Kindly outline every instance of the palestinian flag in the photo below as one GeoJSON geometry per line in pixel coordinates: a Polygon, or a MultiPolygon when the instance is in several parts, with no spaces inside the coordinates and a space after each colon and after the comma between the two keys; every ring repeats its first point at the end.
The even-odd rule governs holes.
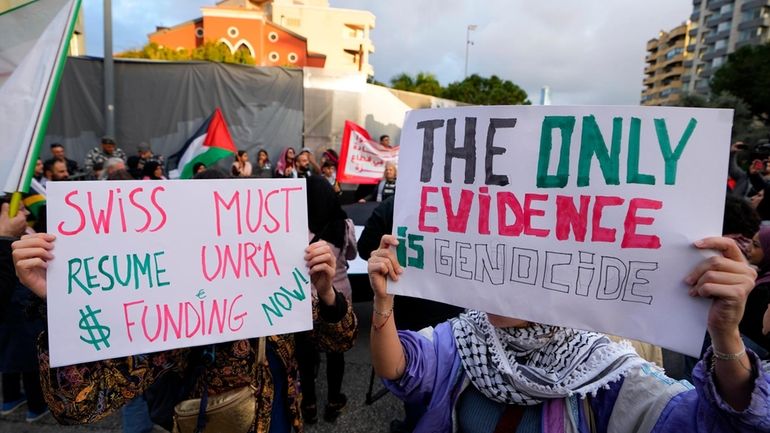
{"type": "Polygon", "coordinates": [[[0,188],[6,192],[28,192],[33,175],[40,147],[44,139],[47,125],[66,60],[69,42],[74,28],[81,2],[77,0],[38,0],[32,1],[16,0],[9,3],[0,0],[0,100],[0,188]]]}
{"type": "Polygon", "coordinates": [[[40,184],[34,177],[31,181],[30,192],[23,199],[24,206],[32,215],[33,219],[36,220],[40,218],[40,212],[42,208],[46,206],[46,191],[44,186],[40,184]]]}
{"type": "Polygon", "coordinates": [[[189,179],[193,177],[193,166],[197,163],[202,163],[208,168],[224,158],[234,156],[237,152],[223,116],[218,107],[214,112],[186,142],[179,151],[168,158],[167,170],[171,179],[189,179]]]}

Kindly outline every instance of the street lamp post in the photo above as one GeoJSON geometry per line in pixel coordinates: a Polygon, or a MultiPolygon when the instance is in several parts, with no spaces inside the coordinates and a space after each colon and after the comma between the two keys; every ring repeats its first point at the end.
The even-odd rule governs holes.
{"type": "Polygon", "coordinates": [[[468,73],[468,67],[469,49],[470,45],[471,45],[475,44],[470,40],[470,31],[472,31],[476,30],[477,26],[478,25],[469,25],[467,26],[466,35],[466,42],[465,65],[465,76],[467,79],[468,73]]]}
{"type": "Polygon", "coordinates": [[[105,119],[104,134],[114,137],[115,133],[115,119],[114,106],[115,102],[114,89],[114,69],[113,52],[112,29],[112,9],[111,0],[103,0],[104,40],[103,70],[104,84],[104,113],[105,119]]]}

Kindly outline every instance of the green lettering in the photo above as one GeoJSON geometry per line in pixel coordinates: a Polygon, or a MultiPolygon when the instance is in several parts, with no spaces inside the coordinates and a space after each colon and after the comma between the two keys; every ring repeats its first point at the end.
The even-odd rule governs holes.
{"type": "Polygon", "coordinates": [[[397,238],[399,242],[396,248],[396,253],[399,264],[403,267],[407,267],[407,252],[406,237],[407,227],[402,226],[397,228],[397,238]]]}
{"type": "Polygon", "coordinates": [[[622,118],[618,117],[613,118],[611,148],[609,152],[599,127],[594,116],[583,116],[581,139],[581,145],[579,157],[577,186],[581,187],[590,185],[590,176],[592,157],[595,155],[607,185],[619,185],[619,157],[621,144],[622,130],[622,118]]]}
{"type": "Polygon", "coordinates": [[[91,274],[90,267],[88,262],[93,260],[95,257],[88,257],[83,260],[83,266],[85,271],[85,275],[87,284],[90,289],[95,289],[99,288],[99,285],[93,281],[96,279],[96,275],[91,274]]]}
{"type": "Polygon", "coordinates": [[[677,165],[685,147],[691,136],[697,124],[697,119],[691,118],[686,128],[678,142],[676,148],[672,153],[670,141],[666,125],[665,119],[654,119],[655,127],[660,147],[665,163],[665,185],[672,185],[676,184],[677,165]]]}
{"type": "Polygon", "coordinates": [[[546,116],[543,121],[541,129],[540,150],[538,159],[537,178],[537,187],[542,188],[562,188],[567,185],[569,174],[569,160],[571,140],[576,120],[574,116],[546,116]],[[556,175],[549,175],[548,171],[553,142],[552,134],[554,129],[559,129],[561,133],[561,147],[559,157],[559,161],[556,175]]]}
{"type": "Polygon", "coordinates": [[[130,257],[127,253],[126,258],[126,277],[125,281],[121,279],[118,267],[118,261],[117,256],[112,256],[113,264],[114,275],[117,281],[122,287],[126,287],[131,280],[132,275],[132,271],[130,257]]]}
{"type": "Polygon", "coordinates": [[[102,256],[98,262],[98,269],[100,273],[106,277],[109,281],[109,286],[101,286],[102,291],[107,291],[111,290],[114,286],[114,279],[104,268],[104,263],[109,260],[110,256],[102,256]]]}
{"type": "Polygon", "coordinates": [[[82,270],[82,260],[78,258],[73,258],[68,261],[68,294],[72,294],[72,285],[73,281],[82,289],[89,295],[93,294],[86,285],[85,285],[77,278],[77,274],[82,270]],[[78,264],[77,268],[73,273],[73,265],[78,264]]]}
{"type": "Polygon", "coordinates": [[[164,268],[160,268],[158,261],[158,257],[165,254],[164,251],[160,251],[153,254],[155,267],[155,277],[158,287],[162,287],[171,284],[168,282],[161,281],[160,274],[167,272],[164,268]]]}
{"type": "Polygon", "coordinates": [[[135,289],[139,288],[140,275],[147,275],[148,285],[151,289],[153,286],[152,277],[151,273],[150,256],[149,254],[145,254],[144,261],[140,261],[139,257],[135,254],[132,254],[133,267],[135,278],[135,289]]]}
{"type": "Polygon", "coordinates": [[[273,322],[270,313],[276,316],[281,318],[283,317],[283,313],[280,308],[276,305],[276,301],[274,297],[269,298],[272,303],[272,308],[264,303],[262,305],[263,311],[267,318],[270,326],[273,326],[273,322]]]}
{"type": "Polygon", "coordinates": [[[639,173],[640,143],[641,119],[632,117],[630,122],[629,141],[629,152],[627,164],[627,183],[643,184],[650,185],[655,185],[655,179],[654,175],[644,174],[639,173]]]}

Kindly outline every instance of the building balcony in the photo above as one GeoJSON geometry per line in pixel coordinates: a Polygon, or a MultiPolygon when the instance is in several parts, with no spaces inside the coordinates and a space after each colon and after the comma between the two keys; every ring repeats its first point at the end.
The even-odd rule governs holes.
{"type": "Polygon", "coordinates": [[[658,39],[652,39],[648,41],[646,46],[646,50],[649,51],[657,50],[658,46],[658,39]]]}
{"type": "Polygon", "coordinates": [[[760,27],[770,27],[770,17],[759,17],[752,20],[741,22],[737,29],[741,31],[754,29],[760,27]]]}
{"type": "Polygon", "coordinates": [[[684,73],[684,69],[681,65],[677,67],[671,68],[671,69],[658,74],[659,77],[664,80],[679,77],[684,73]]]}
{"type": "Polygon", "coordinates": [[[721,37],[718,37],[718,34],[709,34],[704,40],[704,44],[708,45],[712,45],[721,37]]]}
{"type": "Polygon", "coordinates": [[[697,36],[699,28],[697,27],[692,27],[689,31],[688,33],[690,37],[691,37],[695,38],[693,37],[697,36]]]}
{"type": "Polygon", "coordinates": [[[685,83],[689,83],[691,80],[691,75],[689,74],[684,74],[681,79],[683,84],[685,83]]]}
{"type": "Polygon", "coordinates": [[[657,54],[658,53],[649,53],[645,58],[645,62],[654,64],[656,62],[657,54]]]}
{"type": "Polygon", "coordinates": [[[648,65],[644,70],[644,74],[653,74],[656,68],[654,65],[648,65]]]}
{"type": "Polygon", "coordinates": [[[696,43],[692,43],[687,46],[686,50],[691,53],[695,52],[697,44],[696,43]]]}
{"type": "Polygon", "coordinates": [[[707,6],[709,10],[716,11],[720,10],[723,5],[735,3],[734,2],[734,0],[710,0],[712,1],[708,1],[707,6]]]}
{"type": "Polygon", "coordinates": [[[687,26],[683,24],[682,24],[671,31],[668,35],[668,37],[669,41],[673,39],[685,36],[687,32],[687,26]]]}
{"type": "Polygon", "coordinates": [[[690,59],[683,61],[683,67],[686,68],[690,68],[693,66],[694,62],[694,60],[690,59]]]}
{"type": "Polygon", "coordinates": [[[694,23],[695,23],[699,22],[700,18],[701,15],[699,10],[694,12],[693,12],[690,17],[690,21],[694,23]]]}
{"type": "Polygon", "coordinates": [[[749,46],[760,45],[766,42],[765,41],[762,37],[757,36],[750,39],[745,40],[737,42],[735,46],[736,50],[745,46],[749,46]]]}
{"type": "Polygon", "coordinates": [[[728,39],[730,35],[731,32],[730,29],[725,29],[727,30],[723,30],[717,33],[715,36],[717,40],[722,39],[728,39]]]}
{"type": "Polygon", "coordinates": [[[651,85],[656,81],[656,77],[653,75],[652,75],[644,78],[643,83],[643,85],[651,85]]]}
{"type": "Polygon", "coordinates": [[[744,2],[741,7],[741,11],[746,11],[754,9],[768,5],[766,0],[750,0],[745,2],[744,2]]]}

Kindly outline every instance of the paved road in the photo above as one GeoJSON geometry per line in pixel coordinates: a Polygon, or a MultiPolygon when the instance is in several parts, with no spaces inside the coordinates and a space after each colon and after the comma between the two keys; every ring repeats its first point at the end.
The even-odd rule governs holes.
{"type": "MultiPolygon", "coordinates": [[[[310,433],[387,433],[390,420],[402,416],[402,410],[399,402],[390,393],[370,406],[364,404],[371,370],[369,352],[369,330],[371,314],[371,303],[355,303],[355,309],[360,321],[361,330],[356,345],[346,356],[346,369],[343,389],[349,400],[349,404],[345,411],[335,424],[329,424],[321,420],[317,425],[308,427],[306,431],[310,433]]],[[[121,433],[121,420],[118,413],[98,423],[84,426],[60,426],[50,415],[36,423],[30,425],[24,421],[24,410],[20,410],[0,420],[0,433],[51,433],[55,432],[72,433],[121,433]]],[[[681,378],[681,356],[665,351],[664,358],[671,377],[681,378]]],[[[322,373],[318,384],[319,408],[323,408],[326,389],[322,373]]],[[[325,371],[323,364],[320,371],[325,371]]],[[[376,388],[380,387],[377,381],[376,388]]]]}

